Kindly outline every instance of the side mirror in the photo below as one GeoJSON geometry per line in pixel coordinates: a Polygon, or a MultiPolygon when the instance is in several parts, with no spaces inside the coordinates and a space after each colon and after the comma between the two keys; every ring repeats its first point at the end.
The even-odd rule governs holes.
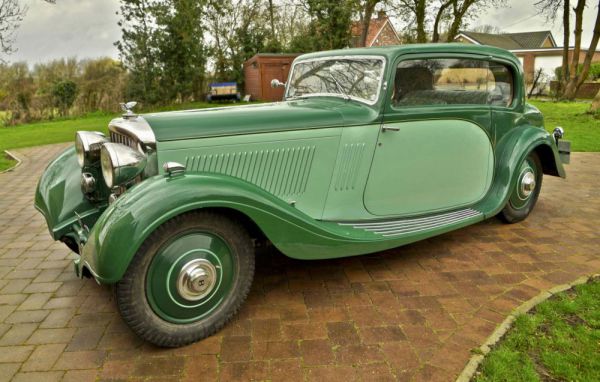
{"type": "Polygon", "coordinates": [[[286,85],[287,84],[283,83],[277,79],[273,79],[271,82],[271,87],[274,88],[285,87],[286,85]]]}

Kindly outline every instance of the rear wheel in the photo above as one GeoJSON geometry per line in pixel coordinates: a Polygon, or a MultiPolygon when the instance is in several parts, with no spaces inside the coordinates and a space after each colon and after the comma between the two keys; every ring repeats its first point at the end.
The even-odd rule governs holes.
{"type": "Polygon", "coordinates": [[[210,336],[224,326],[237,311],[249,292],[254,272],[254,251],[251,239],[243,226],[223,215],[201,210],[176,217],[159,227],[144,243],[134,257],[125,274],[116,287],[117,301],[122,317],[135,333],[145,340],[160,346],[169,347],[182,346],[210,336]]]}
{"type": "Polygon", "coordinates": [[[504,209],[497,216],[506,223],[515,223],[524,220],[530,213],[533,209],[537,201],[541,189],[543,174],[541,163],[539,157],[535,152],[531,152],[520,165],[517,182],[504,209]]]}

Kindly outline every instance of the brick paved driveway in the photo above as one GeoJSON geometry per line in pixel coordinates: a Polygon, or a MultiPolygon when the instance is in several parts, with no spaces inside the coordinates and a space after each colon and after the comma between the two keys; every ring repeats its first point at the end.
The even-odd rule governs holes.
{"type": "Polygon", "coordinates": [[[450,381],[458,375],[470,356],[470,350],[480,344],[515,306],[548,288],[600,269],[600,154],[573,154],[568,181],[547,177],[536,209],[525,223],[505,226],[495,219],[430,240],[375,255],[336,260],[305,262],[288,259],[272,250],[259,256],[254,286],[248,300],[234,322],[217,335],[189,347],[173,350],[158,349],[138,340],[120,320],[110,290],[74,276],[71,263],[73,256],[61,243],[52,243],[42,218],[32,206],[34,188],[42,168],[66,145],[54,145],[17,151],[25,162],[14,172],[0,175],[0,380],[32,381],[37,380],[151,379],[228,380],[433,380],[450,381]]]}

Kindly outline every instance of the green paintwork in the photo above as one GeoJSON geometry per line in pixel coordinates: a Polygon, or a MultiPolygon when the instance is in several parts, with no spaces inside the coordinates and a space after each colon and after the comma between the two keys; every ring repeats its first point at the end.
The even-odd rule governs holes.
{"type": "Polygon", "coordinates": [[[328,189],[329,183],[322,180],[331,178],[335,162],[339,139],[342,129],[338,128],[321,129],[259,134],[248,136],[218,137],[190,140],[182,147],[181,142],[158,142],[159,162],[172,161],[185,164],[188,172],[208,173],[216,173],[234,176],[257,185],[272,194],[287,202],[295,202],[296,208],[315,218],[321,218],[328,189]]]}
{"type": "Polygon", "coordinates": [[[232,107],[215,108],[144,115],[143,118],[150,124],[158,141],[184,140],[204,137],[225,136],[245,134],[253,134],[278,131],[288,131],[302,129],[314,129],[339,126],[360,125],[373,122],[378,117],[378,113],[368,106],[358,103],[348,103],[320,98],[280,103],[273,103],[232,107]]]}
{"type": "Polygon", "coordinates": [[[499,213],[507,202],[518,181],[519,169],[521,165],[530,152],[535,151],[539,154],[541,158],[545,158],[548,169],[552,169],[552,172],[544,171],[548,174],[564,178],[566,175],[553,139],[545,130],[528,125],[521,125],[515,127],[498,141],[495,151],[496,161],[494,181],[485,198],[474,206],[474,208],[485,213],[487,217],[492,217],[499,213]]]}
{"type": "Polygon", "coordinates": [[[53,239],[58,240],[64,236],[72,233],[72,226],[78,222],[77,213],[85,225],[93,226],[105,207],[106,203],[93,204],[85,198],[81,190],[81,169],[77,161],[75,147],[71,146],[65,150],[49,164],[39,180],[35,195],[35,206],[44,216],[53,239]]]}
{"type": "Polygon", "coordinates": [[[463,120],[441,119],[426,121],[410,121],[384,124],[386,128],[396,128],[400,131],[389,130],[381,134],[379,140],[380,144],[375,153],[364,196],[365,205],[368,211],[379,216],[398,216],[437,212],[471,205],[483,198],[491,183],[493,172],[493,151],[488,135],[476,124],[463,120]]]}
{"type": "Polygon", "coordinates": [[[186,234],[175,238],[158,252],[150,265],[146,280],[146,290],[149,304],[156,314],[168,322],[179,323],[187,323],[196,321],[201,319],[217,308],[230,292],[236,270],[236,265],[231,255],[230,249],[222,239],[206,232],[187,232],[186,234]],[[181,270],[186,263],[198,259],[206,259],[216,267],[217,277],[216,286],[207,296],[197,301],[189,301],[179,295],[177,288],[177,279],[181,270]]]}
{"type": "MultiPolygon", "coordinates": [[[[538,110],[526,103],[520,65],[516,57],[502,49],[458,44],[433,44],[323,52],[301,56],[299,60],[330,55],[380,55],[386,59],[385,74],[389,84],[393,79],[394,69],[400,60],[427,57],[473,57],[499,61],[513,68],[516,80],[514,103],[508,107],[451,105],[391,107],[392,87],[384,83],[380,98],[374,106],[332,97],[320,97],[246,107],[144,115],[156,137],[156,161],[159,173],[131,187],[111,205],[86,203],[78,188],[79,173],[72,151],[51,165],[40,181],[36,204],[46,217],[56,239],[73,225],[79,242],[84,242],[78,268],[85,267],[102,283],[114,283],[121,278],[134,255],[147,237],[165,221],[184,212],[202,208],[228,208],[246,215],[282,253],[300,259],[321,259],[365,254],[399,246],[463,227],[496,215],[504,207],[517,183],[522,163],[531,151],[537,151],[546,174],[565,177],[553,138],[543,128],[543,119],[538,110]],[[174,177],[165,176],[161,165],[169,160],[186,164],[186,174],[174,177]],[[89,211],[95,207],[94,221],[84,221],[91,229],[89,233],[77,226],[73,211],[89,211]],[[66,189],[56,185],[64,181],[70,185],[66,189]],[[382,127],[401,129],[383,132],[382,127]]],[[[153,295],[163,295],[154,308],[170,320],[189,319],[164,298],[167,286],[151,286],[153,295]]],[[[157,273],[172,266],[181,250],[165,255],[157,273]]]]}
{"type": "Polygon", "coordinates": [[[264,232],[277,248],[290,257],[302,259],[319,259],[349,256],[379,251],[416,241],[483,220],[483,216],[478,216],[451,227],[446,226],[414,235],[407,235],[390,240],[376,234],[331,222],[318,221],[292,207],[280,199],[250,183],[225,175],[205,174],[189,174],[173,178],[156,176],[136,185],[109,207],[92,229],[82,254],[82,262],[94,272],[97,279],[104,283],[114,283],[122,277],[131,259],[143,241],[160,225],[171,218],[185,212],[203,208],[217,207],[234,209],[250,217],[264,232]],[[111,256],[116,252],[120,256],[111,256]]]}

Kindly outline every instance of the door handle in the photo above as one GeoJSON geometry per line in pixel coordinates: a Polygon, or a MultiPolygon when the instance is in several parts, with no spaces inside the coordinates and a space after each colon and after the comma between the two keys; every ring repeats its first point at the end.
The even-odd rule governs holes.
{"type": "Polygon", "coordinates": [[[396,132],[400,131],[400,128],[398,127],[384,127],[386,126],[382,127],[382,132],[385,133],[387,131],[391,131],[396,132]]]}

